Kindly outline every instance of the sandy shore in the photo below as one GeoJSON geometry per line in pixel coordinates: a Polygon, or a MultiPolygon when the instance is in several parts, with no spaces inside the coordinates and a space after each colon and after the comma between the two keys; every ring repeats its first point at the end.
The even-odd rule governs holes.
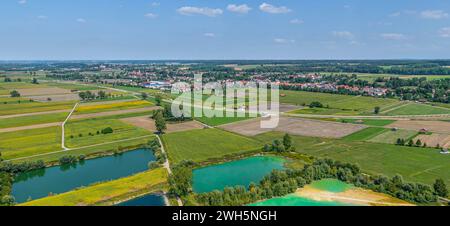
{"type": "Polygon", "coordinates": [[[318,201],[327,201],[340,202],[357,205],[372,206],[415,206],[407,202],[390,196],[385,194],[379,193],[364,189],[358,188],[353,188],[343,192],[337,193],[326,191],[321,190],[314,188],[310,186],[305,186],[304,188],[300,189],[296,192],[296,195],[318,201]]]}

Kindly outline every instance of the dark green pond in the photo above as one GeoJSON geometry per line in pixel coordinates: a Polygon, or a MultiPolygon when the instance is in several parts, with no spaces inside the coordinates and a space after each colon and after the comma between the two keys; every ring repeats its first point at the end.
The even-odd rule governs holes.
{"type": "Polygon", "coordinates": [[[117,206],[165,206],[165,201],[163,196],[162,195],[154,194],[151,194],[147,195],[134,199],[118,204],[117,206]]]}
{"type": "Polygon", "coordinates": [[[271,173],[274,169],[280,170],[284,169],[284,159],[279,157],[265,156],[258,156],[236,161],[206,167],[194,170],[193,173],[193,188],[195,192],[200,193],[209,192],[215,190],[222,190],[226,187],[230,187],[240,185],[247,187],[253,182],[256,183],[260,182],[265,176],[271,173]]]}
{"type": "Polygon", "coordinates": [[[115,156],[111,156],[89,160],[83,162],[75,165],[69,165],[53,167],[45,169],[33,171],[17,175],[13,184],[12,190],[12,194],[15,198],[17,203],[21,203],[31,199],[36,199],[46,197],[50,194],[57,194],[66,192],[82,186],[86,186],[97,182],[113,180],[128,176],[148,170],[148,163],[155,160],[154,153],[146,149],[138,149],[115,156]]]}

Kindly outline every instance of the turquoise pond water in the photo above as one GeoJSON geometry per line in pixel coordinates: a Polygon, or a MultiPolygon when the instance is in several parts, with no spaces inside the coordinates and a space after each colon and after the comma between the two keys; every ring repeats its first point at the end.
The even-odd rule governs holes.
{"type": "Polygon", "coordinates": [[[279,157],[263,156],[259,156],[211,166],[193,170],[193,188],[195,192],[200,193],[209,192],[215,190],[222,190],[226,187],[241,185],[248,187],[251,182],[257,183],[263,179],[267,175],[276,169],[280,170],[284,169],[285,160],[279,157]]]}
{"type": "Polygon", "coordinates": [[[165,206],[165,203],[164,198],[162,195],[154,194],[151,194],[147,195],[134,199],[118,204],[117,206],[165,206]]]}
{"type": "Polygon", "coordinates": [[[104,157],[85,161],[79,164],[53,167],[45,169],[37,170],[17,175],[13,184],[12,190],[12,194],[15,198],[17,203],[21,203],[31,199],[36,199],[46,197],[50,194],[59,194],[84,186],[99,182],[113,180],[128,176],[148,170],[148,162],[156,160],[152,151],[145,149],[137,149],[137,150],[126,152],[120,155],[104,157]]]}
{"type": "MultiPolygon", "coordinates": [[[[250,206],[352,206],[352,204],[340,202],[322,201],[318,201],[302,197],[295,194],[291,194],[286,196],[267,200],[249,205],[250,206]]],[[[335,179],[327,179],[319,181],[313,182],[310,186],[314,188],[322,190],[336,193],[343,192],[353,187],[353,186],[335,179]]]]}

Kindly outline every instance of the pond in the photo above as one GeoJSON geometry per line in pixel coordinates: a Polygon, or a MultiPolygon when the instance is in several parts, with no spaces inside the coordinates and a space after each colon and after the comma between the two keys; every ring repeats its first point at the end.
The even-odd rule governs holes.
{"type": "MultiPolygon", "coordinates": [[[[33,199],[37,199],[45,197],[51,194],[57,194],[62,193],[84,186],[99,182],[113,180],[128,176],[148,170],[148,163],[155,160],[153,152],[147,149],[138,149],[117,155],[87,160],[78,164],[52,167],[44,169],[36,170],[20,174],[15,177],[12,189],[12,194],[15,198],[17,203],[21,203],[33,199]]],[[[67,155],[70,155],[70,151],[68,151],[67,155]]]]}
{"type": "Polygon", "coordinates": [[[246,159],[229,162],[197,169],[193,170],[193,186],[194,192],[200,193],[209,192],[216,190],[222,190],[226,187],[230,187],[240,185],[247,187],[253,182],[258,184],[266,175],[270,174],[273,170],[283,170],[284,168],[285,159],[280,157],[266,156],[259,156],[255,157],[251,157],[246,159]]]}
{"type": "Polygon", "coordinates": [[[121,203],[115,206],[165,206],[165,200],[163,195],[155,194],[151,194],[147,195],[140,197],[121,203]]]}

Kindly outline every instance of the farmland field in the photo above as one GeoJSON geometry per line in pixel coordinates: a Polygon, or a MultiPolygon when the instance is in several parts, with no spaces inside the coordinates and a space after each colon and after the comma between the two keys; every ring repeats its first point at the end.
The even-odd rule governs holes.
{"type": "Polygon", "coordinates": [[[1,133],[0,145],[0,149],[2,152],[2,157],[7,160],[15,158],[27,157],[27,156],[40,154],[57,151],[61,150],[61,127],[50,127],[48,128],[44,128],[4,133],[1,133]]]}
{"type": "Polygon", "coordinates": [[[399,130],[393,131],[394,130],[389,130],[373,138],[367,141],[380,143],[395,144],[397,141],[398,138],[403,139],[407,141],[411,139],[417,135],[418,133],[417,131],[403,130],[399,130]]]}
{"type": "Polygon", "coordinates": [[[141,100],[137,100],[135,101],[125,101],[106,103],[108,102],[102,103],[90,104],[82,105],[77,108],[75,112],[77,114],[82,114],[95,113],[108,111],[123,110],[130,109],[148,107],[153,106],[155,105],[147,101],[141,100]]]}
{"type": "Polygon", "coordinates": [[[385,114],[390,116],[399,115],[423,115],[442,114],[450,114],[450,109],[446,109],[441,107],[434,107],[429,105],[423,104],[409,103],[411,104],[404,105],[399,108],[394,109],[385,113],[385,114]]]}
{"type": "Polygon", "coordinates": [[[129,195],[136,195],[140,193],[157,192],[164,190],[166,190],[167,174],[166,169],[160,168],[141,173],[128,177],[127,177],[82,188],[65,193],[32,201],[20,205],[27,206],[77,206],[110,205],[115,201],[117,201],[129,195]]]}
{"type": "MultiPolygon", "coordinates": [[[[401,174],[406,181],[417,182],[433,185],[435,178],[442,178],[450,189],[450,164],[447,163],[450,161],[450,156],[440,154],[438,150],[432,149],[400,146],[388,144],[364,142],[354,142],[345,140],[307,137],[293,136],[293,141],[298,152],[307,154],[321,158],[329,158],[345,162],[358,164],[364,172],[375,174],[383,174],[391,177],[397,174],[401,174]]],[[[285,134],[281,133],[266,133],[255,137],[263,142],[270,143],[275,139],[279,139],[285,134]]]]}
{"type": "Polygon", "coordinates": [[[135,127],[127,124],[115,119],[94,119],[96,118],[79,121],[71,121],[66,124],[66,145],[71,148],[80,147],[97,144],[116,141],[125,139],[138,137],[143,136],[150,135],[153,134],[144,129],[135,127]],[[109,134],[102,134],[101,130],[106,128],[109,127],[113,128],[113,133],[109,134]]]}
{"type": "Polygon", "coordinates": [[[69,151],[71,152],[65,152],[67,151],[62,152],[52,153],[40,156],[35,156],[28,158],[12,161],[17,163],[29,161],[36,161],[41,160],[47,163],[52,162],[58,162],[59,159],[64,156],[70,155],[78,157],[82,155],[89,157],[100,157],[118,151],[130,150],[135,148],[139,148],[146,143],[154,138],[153,136],[149,136],[144,138],[135,138],[137,139],[130,138],[130,140],[114,142],[115,143],[102,144],[89,147],[81,148],[76,148],[69,151]]]}
{"type": "Polygon", "coordinates": [[[367,128],[349,135],[343,138],[344,140],[351,141],[364,141],[369,140],[383,133],[388,131],[390,129],[375,127],[371,127],[367,128]]]}
{"type": "Polygon", "coordinates": [[[60,110],[66,110],[70,111],[73,107],[74,106],[74,102],[56,102],[54,103],[50,102],[46,103],[28,102],[23,102],[19,104],[16,103],[12,104],[0,104],[0,116],[7,115],[21,114],[30,113],[42,112],[60,110]]]}
{"type": "Polygon", "coordinates": [[[55,122],[62,122],[65,120],[69,113],[67,112],[65,113],[61,113],[45,114],[41,115],[29,116],[16,117],[12,119],[0,119],[0,128],[6,128],[17,127],[33,125],[38,124],[43,124],[55,122]]]}
{"type": "Polygon", "coordinates": [[[298,91],[291,91],[283,90],[279,92],[287,96],[281,97],[279,102],[300,105],[308,105],[312,102],[317,101],[323,104],[326,108],[312,108],[314,109],[307,108],[290,112],[293,113],[302,114],[341,115],[373,115],[373,111],[375,107],[379,107],[382,109],[399,103],[399,101],[394,99],[377,98],[360,96],[354,96],[334,94],[319,93],[298,91]]]}
{"type": "Polygon", "coordinates": [[[167,134],[162,137],[167,150],[171,162],[176,164],[184,160],[190,160],[199,162],[214,158],[222,157],[226,155],[240,153],[261,148],[261,144],[255,140],[218,129],[205,129],[201,130],[197,130],[167,134]]]}

